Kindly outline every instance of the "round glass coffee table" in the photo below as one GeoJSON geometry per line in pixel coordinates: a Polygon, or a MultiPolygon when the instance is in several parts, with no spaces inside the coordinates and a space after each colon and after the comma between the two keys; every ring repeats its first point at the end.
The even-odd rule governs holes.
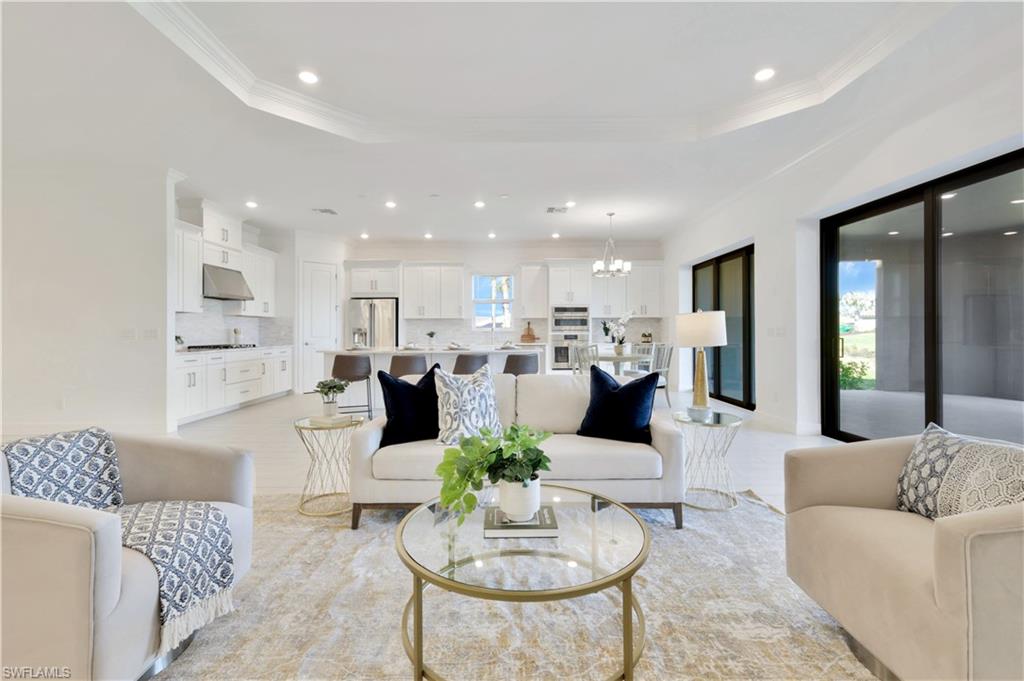
{"type": "Polygon", "coordinates": [[[423,590],[429,583],[452,592],[479,599],[518,602],[552,601],[574,598],[615,587],[622,592],[622,636],[623,668],[609,679],[633,680],[633,669],[642,654],[645,637],[645,621],[641,607],[633,597],[631,579],[647,559],[650,548],[650,531],[642,520],[624,505],[601,495],[545,482],[541,487],[542,505],[552,505],[560,535],[556,538],[484,538],[484,513],[497,504],[498,490],[490,486],[478,494],[480,505],[461,525],[433,500],[417,507],[403,518],[395,534],[399,557],[413,575],[413,590],[402,616],[402,642],[413,666],[413,678],[443,681],[441,676],[424,663],[423,655],[423,590]],[[411,640],[409,633],[409,618],[413,619],[411,640]]]}

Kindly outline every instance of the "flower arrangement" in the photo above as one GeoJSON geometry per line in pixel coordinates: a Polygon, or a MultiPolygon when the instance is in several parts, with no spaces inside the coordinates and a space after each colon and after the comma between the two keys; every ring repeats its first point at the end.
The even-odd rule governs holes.
{"type": "Polygon", "coordinates": [[[430,339],[430,343],[432,343],[436,335],[436,331],[432,330],[426,332],[426,336],[430,339]]]}
{"type": "Polygon", "coordinates": [[[627,325],[632,316],[632,313],[628,313],[617,320],[610,325],[610,330],[612,341],[622,347],[626,341],[626,333],[627,325]]]}

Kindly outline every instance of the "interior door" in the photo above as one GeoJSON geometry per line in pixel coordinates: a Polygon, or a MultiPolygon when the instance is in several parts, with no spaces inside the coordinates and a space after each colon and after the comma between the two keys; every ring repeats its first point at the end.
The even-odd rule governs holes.
{"type": "Polygon", "coordinates": [[[311,392],[318,381],[325,377],[325,360],[320,350],[338,348],[338,309],[337,266],[333,264],[305,261],[302,265],[300,296],[301,337],[300,388],[305,392],[311,392]]]}

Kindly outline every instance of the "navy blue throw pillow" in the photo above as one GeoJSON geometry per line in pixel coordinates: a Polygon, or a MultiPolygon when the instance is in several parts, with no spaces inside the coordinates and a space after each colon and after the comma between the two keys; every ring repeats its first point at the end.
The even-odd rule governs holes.
{"type": "Polygon", "coordinates": [[[380,447],[428,439],[436,440],[439,434],[438,399],[436,391],[434,371],[440,367],[436,363],[415,385],[382,371],[378,371],[387,418],[382,435],[380,447]]]}
{"type": "Polygon", "coordinates": [[[577,435],[647,444],[652,442],[649,424],[652,415],[659,374],[653,373],[621,385],[609,374],[596,366],[592,366],[590,388],[591,395],[588,408],[577,435]]]}

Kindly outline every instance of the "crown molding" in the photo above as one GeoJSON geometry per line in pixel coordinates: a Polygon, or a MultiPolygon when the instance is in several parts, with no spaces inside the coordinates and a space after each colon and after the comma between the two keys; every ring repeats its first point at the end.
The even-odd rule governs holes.
{"type": "Polygon", "coordinates": [[[909,5],[892,21],[867,36],[815,76],[774,89],[739,106],[708,111],[691,118],[669,117],[625,117],[575,116],[483,117],[392,119],[373,119],[257,77],[182,1],[144,2],[133,0],[129,3],[137,12],[247,106],[361,143],[410,141],[493,142],[689,142],[724,134],[821,104],[850,85],[951,10],[952,4],[909,5]]]}

